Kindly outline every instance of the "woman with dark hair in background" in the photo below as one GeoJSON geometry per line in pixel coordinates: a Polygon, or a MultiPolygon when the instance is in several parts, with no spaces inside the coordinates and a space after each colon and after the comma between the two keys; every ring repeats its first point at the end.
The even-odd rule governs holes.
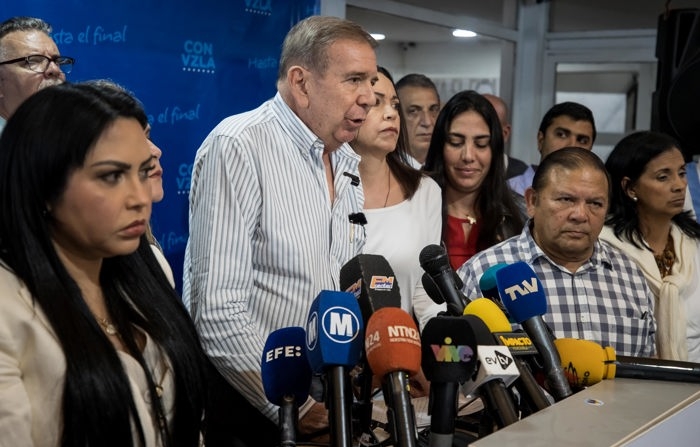
{"type": "Polygon", "coordinates": [[[687,184],[685,160],[678,144],[672,137],[658,132],[642,131],[628,135],[619,141],[607,158],[606,165],[612,180],[611,202],[606,224],[600,237],[633,258],[642,270],[655,297],[655,305],[657,356],[666,359],[700,362],[700,232],[700,226],[684,207],[687,184]]]}
{"type": "Polygon", "coordinates": [[[419,262],[419,254],[426,245],[439,244],[441,224],[440,201],[440,189],[432,179],[410,166],[407,160],[407,140],[404,120],[402,120],[400,104],[392,78],[386,69],[378,67],[379,78],[374,87],[377,104],[369,110],[368,115],[355,138],[350,144],[355,152],[362,156],[359,169],[365,201],[363,211],[368,221],[365,227],[367,236],[363,252],[382,255],[392,267],[399,285],[402,300],[401,307],[415,317],[421,327],[445,307],[436,304],[427,295],[422,285],[421,279],[424,272],[419,262]]]}
{"type": "Polygon", "coordinates": [[[442,188],[443,209],[443,225],[442,236],[452,267],[456,270],[474,254],[521,232],[525,219],[524,203],[518,201],[509,187],[505,178],[503,134],[496,111],[488,100],[478,93],[470,90],[457,93],[446,103],[438,116],[423,170],[428,172],[442,188]]]}
{"type": "Polygon", "coordinates": [[[0,143],[0,445],[20,446],[196,446],[201,444],[206,390],[206,362],[193,325],[145,237],[152,201],[149,174],[154,166],[142,122],[143,110],[129,94],[88,85],[62,85],[45,88],[25,101],[7,122],[0,143]]]}

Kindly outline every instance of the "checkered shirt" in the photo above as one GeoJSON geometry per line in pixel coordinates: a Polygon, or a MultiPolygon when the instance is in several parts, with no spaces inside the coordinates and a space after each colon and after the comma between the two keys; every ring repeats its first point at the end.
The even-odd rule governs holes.
{"type": "Polygon", "coordinates": [[[547,311],[543,318],[557,338],[574,338],[590,340],[605,346],[611,346],[618,355],[650,357],[655,354],[655,326],[653,296],[642,273],[633,261],[624,254],[601,240],[596,243],[593,256],[573,274],[548,258],[532,238],[528,221],[521,234],[476,254],[456,271],[464,283],[463,291],[468,298],[484,296],[479,286],[479,279],[490,266],[500,263],[508,264],[523,261],[530,265],[543,285],[548,300],[547,311]]]}

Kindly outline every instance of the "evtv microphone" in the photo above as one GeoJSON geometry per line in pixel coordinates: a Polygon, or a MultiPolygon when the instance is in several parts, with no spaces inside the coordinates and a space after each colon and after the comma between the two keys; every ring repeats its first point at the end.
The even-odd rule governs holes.
{"type": "Polygon", "coordinates": [[[462,392],[467,396],[477,394],[481,396],[488,413],[499,428],[510,425],[518,421],[519,417],[512,398],[507,388],[519,377],[519,372],[514,360],[507,348],[495,344],[494,338],[486,324],[477,316],[466,314],[462,317],[468,322],[474,334],[477,347],[477,367],[476,372],[472,380],[466,381],[462,384],[462,392]]]}
{"type": "Polygon", "coordinates": [[[564,369],[571,384],[576,387],[586,387],[607,379],[612,379],[616,377],[652,380],[700,383],[700,363],[628,356],[616,356],[614,349],[610,347],[604,347],[592,341],[577,339],[565,338],[555,340],[555,345],[559,351],[564,369]]]}
{"type": "MultiPolygon", "coordinates": [[[[383,256],[374,254],[360,254],[348,261],[340,270],[340,289],[352,293],[358,301],[365,327],[369,319],[377,310],[388,307],[395,308],[401,308],[401,298],[399,286],[393,270],[388,262],[383,256]]],[[[359,428],[362,432],[361,436],[370,439],[376,438],[372,426],[372,401],[373,389],[372,385],[373,375],[364,355],[360,361],[356,380],[359,387],[358,395],[353,410],[358,420],[359,428]]]]}
{"type": "Polygon", "coordinates": [[[429,443],[430,447],[452,447],[455,429],[455,421],[457,414],[457,398],[460,384],[471,377],[476,367],[476,349],[475,338],[469,323],[462,316],[437,316],[430,319],[423,329],[421,336],[421,364],[426,379],[430,381],[429,411],[431,418],[429,443]]]}
{"type": "Polygon", "coordinates": [[[352,396],[347,371],[358,363],[363,347],[363,323],[358,302],[351,293],[334,291],[321,291],[311,304],[306,326],[306,347],[310,365],[313,372],[323,374],[328,385],[325,392],[326,406],[329,411],[329,423],[332,446],[352,447],[352,426],[351,412],[352,396]]]}
{"type": "Polygon", "coordinates": [[[399,308],[386,307],[378,310],[370,317],[365,330],[365,350],[367,359],[372,370],[376,375],[383,378],[384,397],[387,405],[388,432],[391,433],[397,446],[417,446],[417,437],[415,416],[410,398],[409,376],[418,373],[421,367],[421,343],[419,331],[412,317],[405,311],[399,308]]]}
{"type": "Polygon", "coordinates": [[[532,269],[527,263],[521,261],[505,266],[495,272],[497,286],[501,301],[512,318],[523,327],[535,346],[543,362],[548,390],[555,400],[559,401],[573,394],[563,370],[558,352],[553,343],[554,338],[541,317],[547,312],[547,301],[541,283],[532,269]]]}
{"type": "Polygon", "coordinates": [[[305,348],[306,332],[302,327],[288,327],[271,332],[266,340],[261,361],[261,373],[264,391],[267,398],[271,403],[279,406],[280,447],[295,446],[298,420],[298,409],[308,398],[312,375],[305,348]]]}
{"type": "MultiPolygon", "coordinates": [[[[449,263],[449,259],[445,250],[442,246],[436,244],[432,244],[423,248],[419,255],[419,261],[421,266],[430,277],[436,285],[441,294],[442,299],[447,305],[448,313],[454,316],[461,316],[466,303],[469,301],[462,293],[457,284],[461,282],[457,277],[456,273],[451,267],[449,263]]],[[[435,288],[425,286],[426,280],[424,276],[423,281],[424,287],[428,293],[435,288]]],[[[435,301],[440,303],[436,297],[429,295],[435,301]]]]}
{"type": "Polygon", "coordinates": [[[464,314],[477,316],[484,322],[493,335],[496,342],[508,348],[514,357],[519,376],[514,383],[514,387],[519,391],[521,398],[521,418],[550,406],[551,403],[533,375],[532,370],[525,360],[528,357],[538,354],[532,342],[527,335],[521,332],[511,332],[511,325],[504,313],[496,303],[487,298],[476,298],[465,307],[464,314]]]}

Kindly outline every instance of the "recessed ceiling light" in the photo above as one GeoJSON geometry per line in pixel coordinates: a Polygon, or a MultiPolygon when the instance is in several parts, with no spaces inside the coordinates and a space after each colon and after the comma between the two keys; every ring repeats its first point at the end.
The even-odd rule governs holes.
{"type": "Polygon", "coordinates": [[[386,36],[384,34],[378,33],[371,33],[371,35],[374,39],[378,41],[383,40],[384,40],[386,36]]]}
{"type": "Polygon", "coordinates": [[[474,37],[478,35],[476,33],[472,31],[459,29],[455,29],[452,33],[454,37],[467,37],[465,38],[474,37]]]}

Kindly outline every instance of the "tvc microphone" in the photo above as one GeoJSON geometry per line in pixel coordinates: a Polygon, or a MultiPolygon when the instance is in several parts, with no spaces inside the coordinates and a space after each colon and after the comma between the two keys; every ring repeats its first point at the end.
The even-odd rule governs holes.
{"type": "Polygon", "coordinates": [[[475,338],[469,323],[462,316],[436,316],[429,320],[423,329],[421,336],[421,364],[425,376],[430,382],[429,412],[431,416],[429,447],[452,447],[455,429],[455,420],[457,416],[457,401],[460,384],[471,378],[476,366],[476,349],[475,338]]]}
{"type": "Polygon", "coordinates": [[[487,298],[476,298],[465,307],[464,314],[477,316],[485,323],[497,343],[507,347],[514,358],[520,376],[514,381],[514,387],[519,391],[521,398],[521,418],[550,406],[551,403],[533,375],[531,370],[525,359],[538,354],[532,342],[527,335],[521,332],[512,332],[511,324],[505,315],[495,302],[487,298]]]}
{"type": "Polygon", "coordinates": [[[423,248],[419,255],[419,261],[421,266],[425,272],[435,284],[442,297],[437,297],[430,295],[431,290],[436,290],[429,285],[426,287],[425,283],[430,281],[424,275],[423,280],[424,288],[431,298],[439,304],[446,302],[449,314],[455,316],[460,316],[468,300],[461,292],[458,283],[458,278],[455,272],[451,267],[449,263],[449,259],[444,248],[436,244],[432,244],[423,248]]]}
{"type": "Polygon", "coordinates": [[[547,301],[541,283],[532,269],[527,263],[521,261],[506,266],[495,271],[496,283],[500,299],[510,316],[521,325],[534,344],[544,364],[544,370],[549,392],[557,402],[573,394],[563,370],[558,352],[553,343],[554,338],[541,317],[547,312],[547,301]]]}
{"type": "Polygon", "coordinates": [[[312,303],[307,319],[306,330],[306,347],[310,365],[313,372],[322,374],[326,381],[325,399],[329,414],[329,423],[332,445],[342,447],[352,447],[352,423],[351,414],[352,394],[348,377],[348,369],[354,367],[359,361],[363,346],[363,323],[357,301],[350,292],[321,291],[312,303]]]}
{"type": "Polygon", "coordinates": [[[494,338],[486,324],[478,316],[466,314],[462,317],[468,322],[474,334],[477,347],[478,365],[473,379],[465,382],[462,386],[462,392],[468,396],[478,393],[481,397],[487,411],[493,421],[500,429],[518,421],[519,417],[509,390],[507,389],[519,376],[518,368],[507,347],[495,345],[494,338]]]}
{"type": "Polygon", "coordinates": [[[372,371],[378,376],[383,378],[382,387],[387,405],[387,417],[389,430],[397,446],[417,446],[416,422],[409,391],[409,377],[419,372],[421,365],[421,344],[420,335],[413,319],[408,313],[399,308],[386,307],[378,310],[369,318],[365,331],[365,348],[366,356],[372,371]]]}
{"type": "MultiPolygon", "coordinates": [[[[360,254],[348,261],[340,270],[340,289],[352,293],[358,301],[365,327],[371,315],[378,310],[386,307],[401,308],[401,298],[399,286],[392,268],[388,262],[383,256],[374,254],[360,254]]],[[[372,413],[373,409],[372,398],[372,380],[373,374],[363,355],[359,364],[359,372],[356,378],[359,389],[357,401],[354,405],[353,412],[357,417],[362,439],[369,439],[378,441],[372,428],[372,413]]]]}
{"type": "Polygon", "coordinates": [[[700,383],[700,364],[692,362],[625,356],[616,356],[614,349],[610,347],[604,347],[592,341],[568,338],[554,340],[561,357],[562,364],[568,379],[572,386],[578,388],[586,387],[607,379],[612,379],[616,377],[652,380],[700,383]]]}
{"type": "Polygon", "coordinates": [[[261,372],[264,391],[268,400],[279,407],[280,447],[296,446],[296,431],[298,420],[298,409],[307,399],[311,383],[312,375],[305,348],[306,332],[302,327],[289,327],[273,331],[268,337],[265,344],[261,361],[261,372]]]}

